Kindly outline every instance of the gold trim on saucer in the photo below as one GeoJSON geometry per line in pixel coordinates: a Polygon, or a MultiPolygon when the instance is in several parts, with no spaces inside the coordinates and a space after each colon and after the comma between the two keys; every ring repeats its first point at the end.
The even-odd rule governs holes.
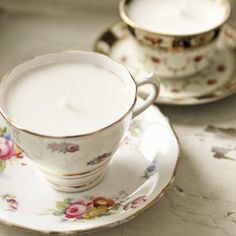
{"type": "Polygon", "coordinates": [[[180,161],[181,154],[180,143],[179,139],[174,129],[172,124],[171,124],[168,119],[168,122],[173,133],[176,139],[178,148],[177,160],[171,177],[169,182],[167,184],[157,196],[149,203],[143,208],[138,211],[134,214],[126,218],[116,222],[101,226],[85,230],[76,230],[60,232],[61,231],[47,231],[32,229],[28,227],[22,226],[18,224],[11,223],[5,220],[1,219],[0,218],[0,222],[6,225],[7,226],[20,230],[33,233],[37,233],[53,235],[69,235],[82,233],[86,233],[97,232],[105,229],[109,229],[127,222],[133,219],[149,208],[155,203],[160,200],[160,199],[170,187],[172,184],[177,171],[178,165],[180,161]]]}

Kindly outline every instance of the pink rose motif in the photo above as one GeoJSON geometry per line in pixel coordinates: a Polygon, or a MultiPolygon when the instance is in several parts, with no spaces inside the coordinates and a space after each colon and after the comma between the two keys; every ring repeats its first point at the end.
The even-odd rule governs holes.
{"type": "Polygon", "coordinates": [[[146,196],[141,196],[137,198],[131,202],[130,202],[124,206],[124,210],[134,209],[136,208],[142,203],[146,202],[147,199],[146,196]]]}
{"type": "Polygon", "coordinates": [[[88,209],[94,207],[94,205],[93,201],[89,201],[86,205],[86,206],[88,209]]]}
{"type": "Polygon", "coordinates": [[[99,161],[104,161],[112,154],[110,153],[106,153],[100,156],[98,156],[99,161]]]}
{"type": "Polygon", "coordinates": [[[10,204],[16,204],[17,203],[15,199],[7,199],[7,202],[10,204]]]}
{"type": "Polygon", "coordinates": [[[52,143],[51,145],[50,143],[50,148],[53,150],[57,150],[60,146],[60,145],[56,143],[52,143]]]}
{"type": "Polygon", "coordinates": [[[74,203],[69,206],[65,211],[65,217],[68,218],[74,218],[78,219],[81,218],[84,213],[85,213],[86,209],[86,203],[83,201],[78,201],[74,203]]]}
{"type": "Polygon", "coordinates": [[[79,146],[74,144],[68,144],[66,147],[66,151],[69,152],[75,152],[79,150],[79,146]]]}
{"type": "Polygon", "coordinates": [[[5,201],[9,204],[9,208],[13,210],[17,210],[18,204],[18,203],[15,199],[11,198],[9,198],[5,201]]]}
{"type": "Polygon", "coordinates": [[[13,141],[5,139],[6,138],[0,137],[0,159],[3,160],[7,160],[11,158],[11,157],[15,155],[15,153],[13,141]]]}

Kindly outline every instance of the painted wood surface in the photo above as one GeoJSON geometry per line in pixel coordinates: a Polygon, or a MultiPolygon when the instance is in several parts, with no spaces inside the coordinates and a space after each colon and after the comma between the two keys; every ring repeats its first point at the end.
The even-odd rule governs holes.
{"type": "MultiPolygon", "coordinates": [[[[95,236],[122,235],[139,236],[143,235],[154,236],[232,236],[236,235],[236,108],[236,94],[226,99],[212,104],[190,107],[183,107],[161,106],[161,110],[168,116],[173,123],[181,142],[182,148],[182,156],[176,179],[173,186],[161,200],[147,211],[133,221],[107,231],[91,234],[95,236]]],[[[78,49],[91,50],[94,40],[102,30],[118,20],[117,7],[117,0],[77,0],[47,0],[38,1],[34,0],[0,0],[0,77],[15,65],[38,54],[69,49],[78,49]]],[[[0,236],[29,236],[32,234],[23,232],[0,225],[0,236]]]]}

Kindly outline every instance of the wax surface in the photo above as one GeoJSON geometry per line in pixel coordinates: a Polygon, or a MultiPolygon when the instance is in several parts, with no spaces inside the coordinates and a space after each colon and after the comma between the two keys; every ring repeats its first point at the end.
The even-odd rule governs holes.
{"type": "Polygon", "coordinates": [[[3,110],[11,120],[19,126],[41,134],[61,136],[84,134],[98,130],[110,124],[118,119],[127,112],[131,104],[131,99],[128,88],[121,79],[111,72],[100,67],[87,64],[81,64],[62,63],[58,64],[53,64],[39,67],[20,74],[15,79],[10,79],[4,93],[4,99],[3,110]]]}
{"type": "Polygon", "coordinates": [[[174,34],[178,35],[183,34],[192,34],[205,31],[210,29],[221,23],[224,19],[227,13],[227,8],[223,4],[221,0],[133,0],[129,5],[127,12],[131,20],[132,20],[141,26],[147,29],[155,32],[159,32],[165,34],[174,34]]]}

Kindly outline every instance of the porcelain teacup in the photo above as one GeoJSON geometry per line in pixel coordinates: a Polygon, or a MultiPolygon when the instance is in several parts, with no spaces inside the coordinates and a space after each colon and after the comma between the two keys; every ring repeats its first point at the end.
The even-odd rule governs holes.
{"type": "MultiPolygon", "coordinates": [[[[175,29],[178,25],[173,21],[173,33],[169,31],[164,32],[153,26],[152,29],[145,27],[147,22],[143,22],[145,19],[150,20],[149,15],[153,13],[148,9],[144,10],[144,4],[147,5],[153,2],[152,9],[157,10],[160,4],[167,4],[169,1],[158,1],[153,0],[145,1],[143,5],[140,9],[138,20],[141,21],[138,23],[132,19],[129,14],[129,10],[134,2],[142,2],[139,0],[120,0],[119,11],[122,19],[127,25],[130,32],[136,40],[139,46],[140,52],[140,57],[147,68],[156,73],[162,78],[174,79],[182,77],[186,77],[197,73],[207,67],[210,63],[215,54],[217,41],[219,35],[221,31],[222,27],[229,17],[230,13],[230,3],[226,0],[220,1],[216,0],[211,2],[217,2],[219,8],[222,8],[223,13],[222,18],[213,25],[209,25],[209,28],[203,27],[203,30],[195,30],[190,29],[190,32],[180,33],[182,32],[175,29]],[[141,15],[147,15],[147,17],[142,19],[141,15]]],[[[186,2],[184,3],[193,2],[198,3],[198,1],[183,0],[170,3],[170,7],[178,2],[186,2]]],[[[191,14],[187,11],[183,13],[187,16],[191,14]]],[[[213,14],[217,14],[220,12],[213,12],[213,14]]],[[[210,12],[211,12],[211,9],[206,9],[210,12]]],[[[201,15],[201,12],[196,12],[200,15],[201,15]]]]}
{"type": "MultiPolygon", "coordinates": [[[[0,106],[0,111],[7,124],[7,126],[16,144],[37,167],[38,167],[55,189],[67,192],[73,192],[82,191],[92,187],[98,183],[103,176],[112,156],[119,146],[125,136],[132,119],[141,113],[153,103],[157,99],[159,92],[159,83],[154,75],[149,75],[136,82],[128,71],[124,66],[101,54],[89,52],[75,51],[67,51],[63,52],[42,55],[17,66],[1,80],[0,87],[0,97],[2,97],[7,87],[14,83],[14,79],[18,77],[19,73],[26,73],[33,68],[59,61],[67,61],[73,59],[73,61],[88,62],[104,69],[112,72],[122,80],[130,94],[131,103],[122,115],[122,116],[115,120],[111,120],[109,124],[99,130],[95,130],[85,134],[67,135],[68,136],[46,135],[43,133],[35,132],[24,127],[19,126],[17,122],[13,122],[11,117],[3,110],[5,100],[1,99],[0,106]],[[138,88],[146,84],[151,85],[153,89],[148,98],[141,105],[137,106],[136,101],[138,88]]],[[[68,122],[65,119],[65,128],[68,122]]],[[[46,117],[45,122],[48,122],[46,117]]]]}

